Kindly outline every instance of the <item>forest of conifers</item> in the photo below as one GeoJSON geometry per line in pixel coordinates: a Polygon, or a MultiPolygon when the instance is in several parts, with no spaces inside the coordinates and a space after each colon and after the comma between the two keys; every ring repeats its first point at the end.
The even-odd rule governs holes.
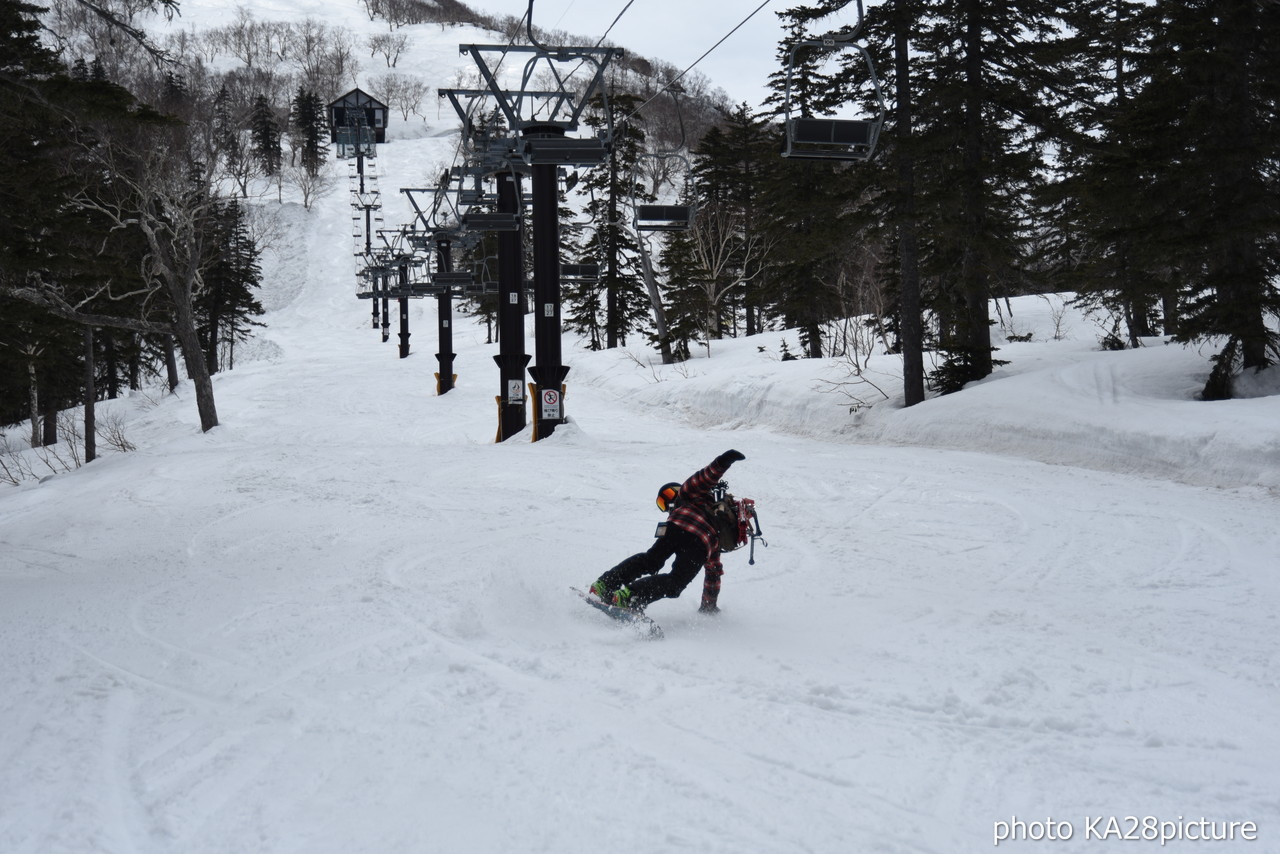
{"type": "MultiPolygon", "coordinates": [[[[596,103],[586,124],[614,130],[609,161],[580,175],[581,210],[565,211],[562,258],[600,263],[601,279],[564,289],[565,324],[594,349],[643,341],[680,360],[716,338],[782,327],[798,330],[797,357],[827,357],[870,346],[902,353],[907,405],[988,375],[1000,359],[990,329],[1002,297],[1064,291],[1097,310],[1101,347],[1134,347],[1155,336],[1207,345],[1216,356],[1203,398],[1230,397],[1233,377],[1280,361],[1280,3],[1275,0],[886,0],[870,3],[856,41],[870,53],[884,98],[883,115],[861,53],[840,46],[799,52],[786,87],[789,43],[821,34],[848,2],[810,3],[779,11],[788,33],[772,64],[772,96],[764,105],[732,104],[699,74],[686,75],[679,97],[665,89],[679,69],[633,56],[609,72],[609,100],[596,103]],[[820,116],[850,108],[884,121],[875,155],[866,163],[787,160],[779,155],[786,115],[820,116]],[[676,199],[697,209],[693,228],[656,237],[638,235],[624,212],[638,200],[676,199]],[[645,285],[646,265],[659,286],[660,306],[645,285]]],[[[0,424],[30,423],[32,444],[56,438],[56,412],[157,378],[192,381],[205,430],[218,423],[210,376],[233,366],[235,347],[257,324],[261,242],[252,209],[321,192],[329,147],[324,105],[358,82],[409,119],[428,88],[449,86],[394,67],[416,23],[474,22],[519,39],[519,21],[486,19],[461,5],[365,0],[369,16],[387,21],[387,35],[366,42],[317,20],[273,25],[243,11],[235,26],[155,40],[138,21],[177,8],[175,0],[50,0],[47,6],[0,0],[0,424]],[[236,71],[211,71],[214,56],[239,60],[236,71]],[[379,68],[360,74],[366,49],[379,68]]]]}

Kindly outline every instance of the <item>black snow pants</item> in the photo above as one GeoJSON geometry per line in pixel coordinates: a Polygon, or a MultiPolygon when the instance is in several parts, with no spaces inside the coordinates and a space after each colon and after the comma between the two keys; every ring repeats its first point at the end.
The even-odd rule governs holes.
{"type": "Polygon", "coordinates": [[[633,555],[602,575],[601,579],[611,590],[626,585],[631,590],[633,607],[641,608],[660,598],[676,598],[693,580],[702,568],[707,556],[706,546],[696,535],[669,524],[664,536],[658,538],[647,551],[633,555]],[[669,573],[658,573],[673,554],[676,558],[669,573]]]}

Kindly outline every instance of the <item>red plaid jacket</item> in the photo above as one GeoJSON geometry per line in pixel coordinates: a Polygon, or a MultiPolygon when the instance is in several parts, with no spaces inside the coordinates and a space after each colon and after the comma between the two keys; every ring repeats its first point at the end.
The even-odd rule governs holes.
{"type": "Polygon", "coordinates": [[[720,558],[720,544],[717,530],[711,519],[711,491],[723,477],[729,466],[714,461],[709,465],[691,476],[680,487],[678,502],[668,515],[670,523],[697,536],[706,547],[704,586],[702,601],[704,607],[714,607],[718,596],[723,568],[720,558]]]}

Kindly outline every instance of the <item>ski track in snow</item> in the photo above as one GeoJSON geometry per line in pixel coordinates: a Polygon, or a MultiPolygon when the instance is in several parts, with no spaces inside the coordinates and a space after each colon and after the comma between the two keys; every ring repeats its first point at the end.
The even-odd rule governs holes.
{"type": "MultiPolygon", "coordinates": [[[[332,411],[314,434],[323,451],[283,445],[264,432],[301,402],[261,399],[211,441],[228,449],[204,462],[160,454],[112,460],[118,471],[22,492],[26,531],[49,530],[66,505],[108,507],[97,537],[86,534],[40,579],[58,594],[22,629],[46,634],[41,665],[14,672],[31,686],[6,702],[4,797],[24,819],[6,825],[8,850],[177,851],[590,850],[607,819],[583,819],[585,798],[603,815],[630,815],[634,850],[845,850],[974,851],[1004,813],[1080,816],[1122,809],[1271,817],[1270,644],[1256,629],[1275,617],[1275,584],[1260,570],[1268,505],[1258,497],[971,454],[831,445],[756,432],[734,436],[662,425],[662,441],[586,437],[584,426],[537,445],[457,444],[441,431],[391,430],[390,453],[362,453],[352,441],[363,422],[332,411]],[[770,546],[758,548],[756,567],[730,554],[720,618],[698,616],[688,597],[651,608],[669,636],[662,644],[636,643],[562,591],[642,543],[652,523],[635,505],[674,454],[699,461],[732,443],[752,450],[731,475],[760,502],[770,546]],[[121,535],[148,526],[159,512],[164,535],[121,535]],[[595,523],[632,532],[623,544],[595,523]]],[[[640,413],[583,398],[580,423],[637,425],[640,413]]],[[[250,385],[291,384],[280,366],[253,377],[250,385]]],[[[408,425],[416,415],[379,406],[378,416],[408,425]]],[[[5,524],[5,540],[21,542],[23,528],[5,524]]]]}
{"type": "MultiPolygon", "coordinates": [[[[8,854],[384,854],[388,852],[866,852],[952,854],[989,849],[995,820],[1072,820],[1078,838],[1039,846],[1071,853],[1117,847],[1083,840],[1084,818],[1103,814],[1257,821],[1258,844],[1170,843],[1166,851],[1270,850],[1280,826],[1277,662],[1276,408],[1264,398],[1208,409],[1183,395],[1203,357],[1157,349],[1103,355],[1085,341],[1004,345],[1014,365],[963,394],[904,411],[887,403],[858,414],[820,390],[839,368],[776,361],[784,334],[714,344],[713,356],[676,369],[641,367],[622,353],[587,353],[566,337],[569,423],[544,442],[495,442],[497,375],[481,324],[456,323],[458,388],[434,396],[434,302],[412,303],[413,355],[401,361],[370,325],[369,302],[355,300],[344,182],[311,211],[284,205],[285,235],[267,263],[269,326],[216,386],[222,427],[200,435],[190,395],[112,401],[141,450],[0,495],[0,850],[8,854]],[[727,555],[721,616],[697,614],[697,587],[650,608],[667,639],[649,644],[583,606],[571,592],[651,540],[656,485],[684,477],[730,446],[748,455],[728,476],[736,494],[757,499],[768,547],[727,555]]],[[[398,185],[421,185],[453,144],[429,126],[380,153],[381,186],[394,223],[398,185]]],[[[1016,300],[1018,324],[1048,342],[1047,303],[1016,300]]],[[[436,53],[478,34],[466,29],[433,35],[436,53]]]]}

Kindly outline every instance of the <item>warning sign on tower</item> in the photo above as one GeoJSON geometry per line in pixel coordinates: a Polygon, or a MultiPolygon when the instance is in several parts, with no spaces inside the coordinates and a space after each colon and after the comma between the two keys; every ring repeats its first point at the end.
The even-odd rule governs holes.
{"type": "Polygon", "coordinates": [[[552,389],[546,389],[541,392],[541,412],[540,416],[542,420],[552,420],[557,421],[561,419],[561,399],[559,391],[552,389]]]}

